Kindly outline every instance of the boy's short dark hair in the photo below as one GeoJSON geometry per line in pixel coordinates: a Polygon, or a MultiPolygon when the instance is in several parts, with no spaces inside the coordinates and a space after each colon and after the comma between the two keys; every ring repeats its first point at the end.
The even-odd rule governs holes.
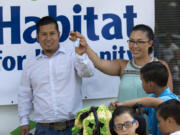
{"type": "Polygon", "coordinates": [[[44,16],[46,17],[43,17],[36,23],[37,33],[39,33],[40,27],[41,26],[51,24],[55,24],[56,28],[56,29],[59,33],[59,28],[57,22],[54,18],[49,16],[44,16]]]}
{"type": "Polygon", "coordinates": [[[163,87],[167,85],[168,79],[169,76],[168,71],[165,65],[158,61],[155,61],[148,63],[143,67],[142,67],[140,71],[141,75],[146,82],[152,81],[153,82],[157,84],[158,86],[163,87]]]}
{"type": "Polygon", "coordinates": [[[180,101],[175,99],[171,99],[171,100],[166,101],[160,104],[156,109],[156,110],[160,117],[161,117],[165,120],[169,117],[171,117],[175,120],[178,125],[180,125],[180,101]]]}

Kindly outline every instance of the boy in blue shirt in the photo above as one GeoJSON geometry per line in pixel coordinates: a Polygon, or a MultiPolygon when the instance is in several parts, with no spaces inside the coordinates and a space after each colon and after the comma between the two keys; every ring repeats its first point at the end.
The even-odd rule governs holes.
{"type": "Polygon", "coordinates": [[[180,101],[178,100],[173,99],[166,101],[159,105],[156,109],[156,113],[157,119],[159,123],[158,124],[159,127],[161,132],[165,135],[180,135],[180,101]]]}
{"type": "Polygon", "coordinates": [[[132,107],[137,103],[140,103],[144,108],[145,106],[145,112],[147,113],[148,117],[148,130],[149,134],[156,135],[161,135],[161,133],[157,126],[158,122],[157,123],[156,113],[154,108],[156,107],[163,102],[172,99],[178,99],[178,98],[175,94],[171,92],[169,87],[167,86],[168,78],[169,76],[168,71],[165,65],[158,61],[154,61],[156,62],[147,63],[144,67],[141,68],[140,72],[142,83],[142,85],[146,93],[150,94],[152,94],[148,97],[139,98],[122,102],[115,101],[115,102],[110,103],[109,107],[110,109],[114,109],[118,106],[122,105],[126,105],[132,107]]]}

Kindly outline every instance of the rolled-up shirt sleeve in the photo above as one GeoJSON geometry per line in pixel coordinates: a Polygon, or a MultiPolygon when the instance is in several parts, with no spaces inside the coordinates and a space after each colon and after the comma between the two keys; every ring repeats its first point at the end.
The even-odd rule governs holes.
{"type": "Polygon", "coordinates": [[[26,125],[30,124],[29,123],[29,116],[32,110],[32,101],[33,97],[32,90],[30,83],[30,78],[29,80],[28,73],[25,71],[23,71],[21,78],[20,86],[18,92],[18,115],[20,120],[20,124],[21,126],[26,125]]]}
{"type": "Polygon", "coordinates": [[[86,54],[84,54],[81,56],[77,54],[76,53],[75,60],[75,64],[74,62],[75,68],[76,69],[79,76],[82,77],[90,77],[94,75],[94,69],[95,71],[94,67],[93,63],[92,63],[86,54]]]}

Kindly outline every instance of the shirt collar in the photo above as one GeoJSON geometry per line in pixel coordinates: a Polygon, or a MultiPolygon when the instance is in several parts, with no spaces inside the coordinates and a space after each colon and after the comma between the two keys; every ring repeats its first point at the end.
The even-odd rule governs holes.
{"type": "MultiPolygon", "coordinates": [[[[161,97],[168,94],[169,93],[171,93],[170,88],[168,87],[157,97],[161,97]]],[[[153,97],[156,97],[155,94],[150,95],[153,97]]]]}
{"type": "Polygon", "coordinates": [[[170,92],[170,88],[169,87],[165,89],[159,96],[159,97],[169,94],[167,93],[172,93],[170,92]]]}
{"type": "MultiPolygon", "coordinates": [[[[65,48],[59,46],[58,50],[55,52],[56,53],[52,55],[55,56],[59,54],[60,53],[66,53],[65,48]]],[[[43,55],[43,51],[42,49],[40,53],[37,57],[36,55],[36,59],[44,58],[48,58],[48,56],[44,54],[43,55]]]]}
{"type": "Polygon", "coordinates": [[[172,133],[169,135],[173,135],[180,134],[180,131],[176,131],[172,133]]]}

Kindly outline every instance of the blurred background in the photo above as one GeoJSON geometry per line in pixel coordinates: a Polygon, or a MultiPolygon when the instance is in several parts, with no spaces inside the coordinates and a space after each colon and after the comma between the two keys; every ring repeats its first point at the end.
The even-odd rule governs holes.
{"type": "Polygon", "coordinates": [[[180,95],[180,0],[155,0],[155,35],[156,33],[155,41],[154,52],[155,56],[166,61],[168,63],[171,70],[172,76],[173,74],[174,93],[177,93],[175,94],[180,95]]]}

